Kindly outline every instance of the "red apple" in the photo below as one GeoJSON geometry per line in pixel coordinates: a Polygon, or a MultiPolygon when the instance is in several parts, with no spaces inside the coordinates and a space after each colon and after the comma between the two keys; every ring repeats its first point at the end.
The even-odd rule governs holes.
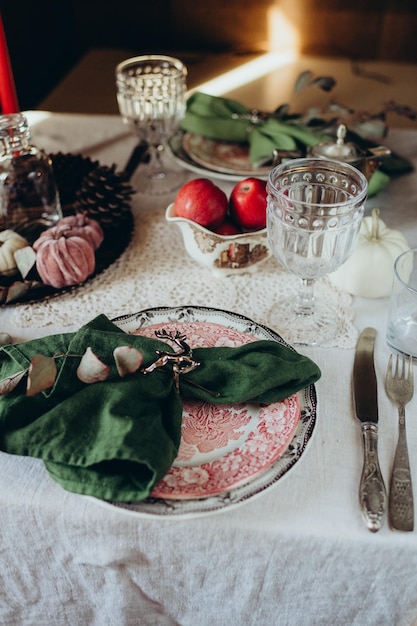
{"type": "Polygon", "coordinates": [[[245,230],[259,230],[266,227],[266,210],[267,200],[266,181],[254,177],[250,177],[238,182],[234,187],[230,195],[229,208],[231,217],[245,230]]]}
{"type": "Polygon", "coordinates": [[[224,220],[227,212],[228,202],[226,194],[221,189],[208,179],[202,178],[198,178],[185,183],[178,192],[174,203],[176,215],[193,221],[213,231],[220,226],[224,220]]]}
{"type": "Polygon", "coordinates": [[[226,217],[226,218],[222,224],[217,228],[216,228],[214,232],[221,235],[232,235],[241,234],[241,229],[236,226],[233,222],[226,217]]]}

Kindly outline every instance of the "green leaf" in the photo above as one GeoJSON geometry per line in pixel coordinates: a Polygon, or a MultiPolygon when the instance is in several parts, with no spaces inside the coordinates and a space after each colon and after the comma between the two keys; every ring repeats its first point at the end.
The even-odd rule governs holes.
{"type": "Polygon", "coordinates": [[[344,104],[334,100],[331,100],[327,105],[327,106],[326,110],[339,116],[349,116],[355,113],[355,111],[351,108],[345,105],[344,104]]]}
{"type": "Polygon", "coordinates": [[[0,381],[0,396],[6,395],[12,391],[18,384],[23,377],[28,371],[28,369],[25,369],[0,381]]]}
{"type": "Polygon", "coordinates": [[[123,377],[138,370],[143,360],[143,355],[141,351],[131,346],[120,346],[115,349],[113,353],[117,369],[120,376],[123,377]]]}
{"type": "Polygon", "coordinates": [[[313,75],[311,71],[307,70],[307,71],[302,72],[298,77],[296,81],[295,86],[294,88],[296,92],[299,92],[306,88],[310,84],[313,77],[313,75]]]}
{"type": "Polygon", "coordinates": [[[33,356],[29,369],[26,394],[29,398],[51,387],[55,382],[57,371],[55,360],[53,357],[48,357],[40,354],[33,356]]]}
{"type": "Polygon", "coordinates": [[[10,335],[8,333],[4,332],[0,332],[0,346],[3,346],[8,345],[12,343],[12,339],[10,335]]]}
{"type": "Polygon", "coordinates": [[[322,76],[315,78],[312,83],[312,85],[318,87],[324,91],[328,92],[331,91],[336,84],[336,82],[332,77],[328,76],[322,76]]]}
{"type": "Polygon", "coordinates": [[[21,274],[24,279],[26,279],[31,271],[35,267],[36,261],[36,253],[31,246],[27,246],[19,249],[14,252],[14,258],[16,262],[17,267],[21,274]]]}
{"type": "Polygon", "coordinates": [[[286,119],[289,115],[289,108],[290,110],[289,104],[285,103],[280,105],[275,109],[273,113],[273,117],[279,119],[286,119]]]}
{"type": "Polygon", "coordinates": [[[16,280],[9,288],[7,293],[6,302],[7,303],[13,302],[14,300],[19,299],[23,297],[28,293],[31,288],[31,282],[21,281],[16,280]]]}
{"type": "Polygon", "coordinates": [[[105,380],[107,379],[110,373],[110,367],[103,363],[94,353],[89,346],[82,357],[79,365],[77,369],[77,377],[83,382],[89,384],[105,380]]]}

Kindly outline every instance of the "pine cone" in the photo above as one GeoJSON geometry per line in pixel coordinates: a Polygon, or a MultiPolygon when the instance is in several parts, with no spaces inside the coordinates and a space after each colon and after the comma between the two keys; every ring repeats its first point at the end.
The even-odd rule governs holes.
{"type": "Polygon", "coordinates": [[[80,188],[83,180],[92,170],[98,166],[98,161],[93,161],[88,157],[84,157],[79,154],[64,153],[61,152],[49,155],[51,159],[52,163],[55,181],[59,192],[63,212],[65,213],[67,208],[71,209],[76,200],[76,193],[80,188]]]}
{"type": "Polygon", "coordinates": [[[86,213],[88,217],[95,219],[99,222],[104,229],[120,225],[131,219],[130,202],[134,190],[126,181],[125,177],[115,171],[116,165],[109,166],[100,166],[95,168],[82,180],[81,185],[76,194],[76,200],[74,204],[75,212],[79,212],[86,213]]]}

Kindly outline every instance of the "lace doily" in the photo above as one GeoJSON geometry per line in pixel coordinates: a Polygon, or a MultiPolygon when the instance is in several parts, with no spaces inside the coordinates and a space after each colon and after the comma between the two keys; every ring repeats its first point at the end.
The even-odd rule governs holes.
{"type": "MultiPolygon", "coordinates": [[[[201,305],[241,313],[259,323],[270,327],[280,334],[280,329],[272,326],[270,312],[274,302],[296,291],[298,278],[281,270],[277,262],[272,258],[265,262],[258,272],[218,278],[207,269],[198,265],[185,251],[180,233],[176,225],[166,223],[164,215],[165,208],[146,212],[140,208],[140,197],[136,197],[135,231],[128,247],[110,267],[80,287],[57,297],[33,303],[16,306],[12,316],[13,323],[20,327],[46,327],[51,324],[63,326],[82,325],[101,312],[111,318],[148,308],[160,306],[201,305]]],[[[354,348],[358,334],[353,322],[354,315],[351,296],[339,290],[326,280],[318,280],[316,287],[316,297],[324,299],[338,310],[342,319],[342,331],[338,337],[329,343],[329,347],[354,348]]]]}

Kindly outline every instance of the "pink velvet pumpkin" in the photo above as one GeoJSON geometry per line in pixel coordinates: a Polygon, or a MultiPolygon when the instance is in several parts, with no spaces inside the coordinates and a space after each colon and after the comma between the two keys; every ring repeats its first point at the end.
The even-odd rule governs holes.
{"type": "Polygon", "coordinates": [[[66,238],[73,237],[74,235],[88,239],[95,250],[100,246],[104,238],[104,233],[101,226],[98,221],[87,217],[84,213],[80,213],[62,218],[56,225],[44,231],[40,234],[39,239],[50,239],[51,236],[55,237],[57,234],[65,236],[66,238]]]}
{"type": "Polygon", "coordinates": [[[36,268],[43,283],[58,288],[75,285],[83,282],[95,271],[95,251],[92,242],[87,238],[78,235],[68,236],[68,229],[66,224],[61,227],[54,227],[50,229],[49,236],[44,232],[33,245],[36,255],[36,268]]]}

